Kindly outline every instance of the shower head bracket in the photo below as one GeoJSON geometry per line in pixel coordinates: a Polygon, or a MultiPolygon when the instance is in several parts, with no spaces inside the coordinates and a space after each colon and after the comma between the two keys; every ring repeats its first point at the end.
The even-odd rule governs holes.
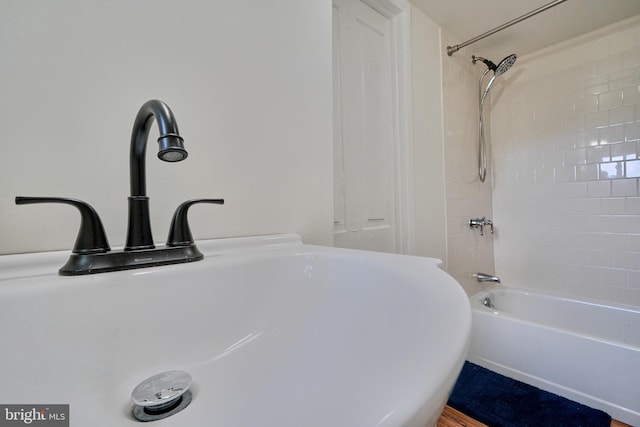
{"type": "Polygon", "coordinates": [[[474,55],[472,55],[472,63],[475,65],[476,61],[480,61],[484,63],[491,70],[495,72],[497,68],[496,64],[489,60],[481,57],[478,57],[474,55]]]}

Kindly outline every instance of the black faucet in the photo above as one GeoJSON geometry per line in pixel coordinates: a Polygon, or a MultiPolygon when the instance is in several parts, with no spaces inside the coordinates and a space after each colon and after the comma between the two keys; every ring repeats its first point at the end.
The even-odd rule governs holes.
{"type": "Polygon", "coordinates": [[[138,112],[134,122],[131,138],[130,155],[130,183],[131,191],[129,199],[129,205],[128,228],[125,251],[155,248],[151,231],[149,209],[149,199],[146,193],[146,176],[145,157],[147,143],[150,128],[155,118],[158,125],[160,136],[158,140],[159,147],[158,158],[170,162],[177,162],[185,159],[188,154],[183,145],[183,140],[179,133],[176,121],[169,107],[160,100],[151,100],[142,105],[138,112]]]}
{"type": "Polygon", "coordinates": [[[174,116],[168,106],[161,101],[151,100],[142,105],[136,117],[131,137],[130,162],[131,194],[129,198],[129,212],[126,244],[123,251],[111,251],[99,215],[88,203],[79,200],[59,197],[15,197],[15,203],[19,205],[38,203],[62,203],[71,205],[77,208],[81,214],[81,224],[72,253],[68,261],[58,272],[62,275],[80,275],[196,261],[203,259],[203,255],[197,248],[188,226],[187,211],[192,204],[203,203],[224,204],[224,199],[197,199],[184,202],[176,209],[166,245],[159,248],[155,247],[151,232],[149,210],[149,199],[146,194],[145,152],[150,128],[155,117],[160,131],[158,157],[162,160],[172,162],[181,161],[188,155],[183,146],[183,140],[180,136],[174,116]]]}

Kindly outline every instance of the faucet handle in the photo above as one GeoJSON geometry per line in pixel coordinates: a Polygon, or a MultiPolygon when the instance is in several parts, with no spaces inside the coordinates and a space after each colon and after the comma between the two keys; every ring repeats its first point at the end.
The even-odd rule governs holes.
{"type": "Polygon", "coordinates": [[[484,226],[487,225],[486,219],[484,216],[481,218],[473,218],[469,220],[469,227],[472,228],[480,228],[480,235],[484,237],[484,226]]]}
{"type": "Polygon", "coordinates": [[[494,234],[494,228],[492,220],[486,219],[485,221],[485,225],[487,225],[491,228],[490,229],[491,234],[494,234]]]}
{"type": "Polygon", "coordinates": [[[104,253],[109,251],[110,249],[102,223],[98,214],[93,207],[83,201],[75,199],[56,197],[27,197],[17,196],[15,200],[16,205],[46,203],[59,203],[72,205],[80,211],[81,217],[81,223],[75,243],[72,252],[76,254],[85,254],[104,253]]]}
{"type": "Polygon", "coordinates": [[[194,240],[192,236],[188,222],[187,213],[190,206],[201,203],[220,204],[220,205],[224,204],[224,199],[193,199],[181,203],[176,210],[173,216],[169,233],[167,240],[166,245],[170,247],[181,246],[189,246],[193,244],[194,240]]]}

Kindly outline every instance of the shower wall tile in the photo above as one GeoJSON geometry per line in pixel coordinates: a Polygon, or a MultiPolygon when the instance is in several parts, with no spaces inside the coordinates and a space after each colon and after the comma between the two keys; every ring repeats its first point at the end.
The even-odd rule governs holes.
{"type": "Polygon", "coordinates": [[[605,92],[598,95],[598,108],[602,110],[603,109],[609,109],[617,107],[621,107],[623,104],[623,90],[613,90],[611,91],[605,92]]]}
{"type": "Polygon", "coordinates": [[[629,178],[635,178],[640,177],[640,160],[636,160],[632,161],[627,161],[626,164],[626,177],[629,178]]]}
{"type": "MultiPolygon", "coordinates": [[[[627,197],[625,201],[626,201],[625,212],[630,214],[639,213],[640,211],[640,197],[627,197]]],[[[628,181],[634,181],[632,180],[625,180],[628,181]]]]}
{"type": "MultiPolygon", "coordinates": [[[[478,119],[479,113],[477,105],[478,93],[478,80],[483,70],[479,65],[474,65],[467,55],[446,56],[445,46],[461,43],[443,29],[442,34],[443,92],[446,201],[447,223],[447,256],[445,268],[463,287],[468,294],[472,294],[481,289],[473,274],[479,272],[494,273],[494,236],[487,229],[482,237],[480,231],[469,227],[469,219],[484,217],[493,219],[492,186],[492,167],[487,172],[486,182],[481,183],[478,177],[478,119]]],[[[523,122],[533,111],[525,106],[516,106],[521,112],[523,122]]],[[[521,128],[515,122],[510,131],[521,128]]],[[[489,117],[486,123],[488,129],[493,118],[489,117]]]]}
{"type": "Polygon", "coordinates": [[[600,76],[595,78],[590,79],[584,82],[584,93],[591,95],[599,95],[608,91],[608,76],[600,76]]]}
{"type": "Polygon", "coordinates": [[[581,96],[575,99],[574,100],[574,109],[577,114],[583,114],[587,113],[596,112],[598,108],[598,95],[587,95],[585,96],[581,96]]]}
{"type": "Polygon", "coordinates": [[[576,166],[576,181],[585,181],[594,180],[598,178],[598,164],[586,164],[584,165],[580,165],[576,166]]]}
{"type": "MultiPolygon", "coordinates": [[[[619,180],[612,182],[612,196],[615,197],[623,196],[624,197],[633,197],[638,195],[637,184],[637,179],[625,179],[623,180],[619,180]]],[[[637,211],[640,212],[640,210],[637,211]]]]}
{"type": "Polygon", "coordinates": [[[604,198],[600,199],[600,205],[601,209],[600,213],[605,214],[617,215],[621,215],[626,213],[626,203],[625,198],[621,197],[612,197],[610,198],[604,198]]]}
{"type": "MultiPolygon", "coordinates": [[[[624,127],[622,124],[618,124],[611,120],[611,112],[609,115],[609,125],[599,131],[599,139],[601,144],[616,144],[624,141],[624,127]]],[[[615,146],[612,146],[612,152],[615,146]]]]}
{"type": "MultiPolygon", "coordinates": [[[[585,115],[585,129],[589,129],[600,128],[608,126],[609,118],[609,114],[607,110],[603,110],[605,111],[600,111],[593,113],[585,115]]],[[[604,94],[599,95],[601,98],[604,94]]]]}
{"type": "MultiPolygon", "coordinates": [[[[640,87],[636,86],[626,87],[623,90],[624,105],[637,105],[640,101],[640,87]]],[[[635,119],[637,119],[638,110],[636,106],[636,115],[635,119]]],[[[630,124],[630,121],[625,122],[630,124]]]]}
{"type": "Polygon", "coordinates": [[[599,166],[599,171],[598,175],[600,179],[612,179],[623,178],[625,177],[624,170],[624,162],[610,162],[608,163],[601,163],[599,166]]]}
{"type": "MultiPolygon", "coordinates": [[[[633,141],[640,140],[640,122],[633,123],[626,123],[624,126],[624,135],[625,141],[633,141]]],[[[638,105],[640,105],[640,96],[638,100],[638,105]]]]}
{"type": "MultiPolygon", "coordinates": [[[[496,90],[502,94],[489,102],[491,125],[490,131],[494,171],[491,196],[496,233],[494,239],[495,272],[508,284],[612,301],[640,306],[640,18],[636,18],[520,58],[513,68],[519,72],[496,81],[496,90]]],[[[473,242],[459,240],[458,253],[469,251],[473,242]]],[[[455,127],[467,138],[475,137],[474,129],[455,127]]],[[[459,96],[478,96],[472,92],[449,94],[459,96]]],[[[447,158],[447,164],[459,164],[459,159],[447,158]]],[[[457,200],[455,207],[460,210],[464,202],[457,200]]]]}

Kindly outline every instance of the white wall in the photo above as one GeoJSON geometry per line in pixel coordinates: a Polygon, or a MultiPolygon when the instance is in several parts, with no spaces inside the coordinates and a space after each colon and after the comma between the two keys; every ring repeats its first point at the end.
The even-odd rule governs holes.
{"type": "Polygon", "coordinates": [[[415,229],[416,255],[440,258],[446,265],[446,218],[444,168],[444,154],[442,120],[442,75],[440,65],[440,27],[416,7],[411,7],[411,20],[413,116],[413,159],[415,198],[415,229]]]}
{"type": "Polygon", "coordinates": [[[161,98],[173,109],[190,157],[177,165],[157,161],[154,126],[147,154],[148,184],[155,241],[164,242],[173,210],[183,200],[198,197],[225,197],[225,206],[195,206],[190,213],[191,227],[196,238],[287,232],[301,233],[307,243],[332,244],[331,65],[331,3],[321,0],[231,1],[103,0],[4,0],[0,9],[0,110],[3,151],[0,160],[0,254],[71,248],[80,219],[72,207],[53,205],[14,206],[15,195],[47,195],[80,198],[92,204],[101,215],[112,247],[124,244],[126,230],[129,139],[136,110],[148,99],[161,98]]]}
{"type": "Polygon", "coordinates": [[[630,20],[521,58],[494,90],[492,119],[495,183],[493,195],[494,219],[499,233],[495,239],[496,270],[507,284],[620,302],[640,306],[640,194],[637,189],[640,171],[640,18],[630,20]]]}

